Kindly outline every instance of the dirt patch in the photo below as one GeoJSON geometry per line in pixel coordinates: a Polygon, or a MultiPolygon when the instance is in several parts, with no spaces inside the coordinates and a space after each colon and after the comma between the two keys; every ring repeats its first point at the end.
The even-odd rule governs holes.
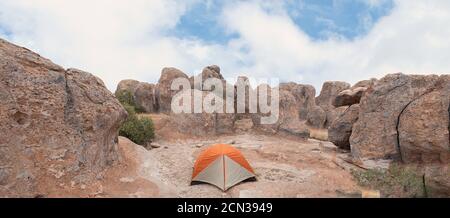
{"type": "MultiPolygon", "coordinates": [[[[133,159],[136,163],[128,167],[135,168],[133,175],[114,176],[118,178],[122,178],[119,184],[125,183],[132,192],[131,196],[170,197],[338,197],[340,192],[358,192],[359,188],[348,171],[333,163],[332,159],[336,157],[336,150],[331,149],[318,140],[296,140],[275,136],[260,135],[252,133],[212,137],[205,139],[181,139],[166,141],[161,139],[156,142],[161,146],[151,150],[147,150],[122,137],[119,142],[124,158],[133,159]],[[200,184],[191,186],[190,182],[193,164],[198,154],[209,145],[217,143],[228,143],[238,148],[242,152],[254,169],[257,176],[257,181],[241,183],[225,192],[209,184],[200,184]],[[145,184],[148,188],[133,189],[133,184],[145,184]]],[[[108,189],[108,196],[124,193],[121,191],[115,191],[108,189]]],[[[110,186],[119,189],[120,187],[110,186]]]]}

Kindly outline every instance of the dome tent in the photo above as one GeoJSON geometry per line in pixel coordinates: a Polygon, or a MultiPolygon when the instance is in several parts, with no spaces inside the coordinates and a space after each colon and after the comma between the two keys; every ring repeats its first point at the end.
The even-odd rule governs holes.
{"type": "Polygon", "coordinates": [[[238,149],[226,144],[217,144],[209,147],[199,155],[194,165],[191,184],[195,184],[198,182],[205,182],[216,186],[224,191],[241,182],[248,179],[255,178],[255,173],[247,161],[238,149]]]}

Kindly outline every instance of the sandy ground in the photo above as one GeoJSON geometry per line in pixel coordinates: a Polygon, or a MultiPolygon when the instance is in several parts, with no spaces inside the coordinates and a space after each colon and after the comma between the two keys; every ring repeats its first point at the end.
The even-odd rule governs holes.
{"type": "Polygon", "coordinates": [[[354,166],[344,161],[348,157],[348,153],[341,153],[332,143],[310,139],[306,141],[301,139],[262,135],[255,133],[239,134],[206,138],[186,139],[171,138],[167,140],[159,138],[154,144],[159,147],[148,150],[122,137],[119,138],[119,146],[122,156],[123,163],[107,173],[106,181],[101,193],[96,197],[252,197],[359,197],[361,192],[348,170],[354,166]],[[190,185],[190,181],[193,164],[198,154],[209,145],[217,143],[230,143],[241,151],[257,173],[257,181],[241,183],[224,192],[214,186],[208,184],[190,185]]]}

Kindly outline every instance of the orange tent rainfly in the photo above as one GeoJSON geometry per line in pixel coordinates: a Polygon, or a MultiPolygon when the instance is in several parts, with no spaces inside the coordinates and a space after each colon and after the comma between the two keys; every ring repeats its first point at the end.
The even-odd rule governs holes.
{"type": "Polygon", "coordinates": [[[242,181],[255,177],[254,171],[238,149],[226,144],[218,144],[210,147],[205,150],[200,154],[195,163],[194,166],[191,184],[195,182],[204,182],[209,183],[218,187],[224,191],[237,184],[242,181]]]}

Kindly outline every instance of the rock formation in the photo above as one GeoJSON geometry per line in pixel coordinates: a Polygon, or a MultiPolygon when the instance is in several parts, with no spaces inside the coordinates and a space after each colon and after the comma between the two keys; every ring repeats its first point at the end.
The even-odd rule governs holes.
{"type": "Polygon", "coordinates": [[[350,141],[353,157],[360,159],[395,159],[405,162],[433,162],[448,163],[450,150],[448,133],[449,121],[448,115],[449,101],[449,88],[450,83],[448,75],[441,76],[433,75],[406,75],[398,73],[388,75],[378,81],[374,86],[370,87],[360,101],[360,111],[358,121],[354,124],[350,141]]]}
{"type": "Polygon", "coordinates": [[[326,113],[327,119],[324,127],[328,127],[341,113],[348,107],[339,108],[335,108],[337,107],[333,106],[333,102],[338,94],[343,91],[350,88],[350,84],[346,83],[347,82],[333,81],[328,81],[323,84],[322,89],[319,96],[315,98],[316,105],[320,106],[326,113]]]}
{"type": "Polygon", "coordinates": [[[127,115],[125,111],[112,93],[107,90],[100,79],[88,73],[75,69],[66,70],[50,61],[27,49],[16,46],[0,39],[0,181],[0,196],[44,196],[73,185],[87,184],[91,181],[102,177],[102,172],[109,166],[118,160],[117,145],[118,128],[127,115]]]}
{"type": "Polygon", "coordinates": [[[328,130],[328,138],[331,142],[337,146],[342,149],[350,150],[350,143],[349,141],[352,131],[353,124],[358,120],[359,112],[359,104],[354,104],[347,109],[340,117],[333,121],[331,125],[328,130]]]}
{"type": "Polygon", "coordinates": [[[214,78],[218,79],[222,81],[222,82],[224,86],[226,82],[225,82],[224,78],[220,72],[220,67],[216,65],[212,65],[204,68],[200,74],[196,76],[193,76],[189,78],[191,85],[192,88],[204,91],[211,91],[215,90],[205,86],[204,81],[210,78],[214,78]]]}
{"type": "Polygon", "coordinates": [[[148,113],[153,113],[158,111],[159,105],[157,104],[156,95],[155,85],[153,84],[148,83],[144,82],[140,82],[142,83],[139,83],[136,90],[134,94],[134,99],[137,107],[142,110],[148,113]]]}
{"type": "Polygon", "coordinates": [[[126,80],[121,80],[118,84],[115,93],[116,95],[119,94],[120,91],[124,90],[128,91],[132,94],[134,95],[135,92],[138,87],[138,85],[142,82],[140,82],[136,80],[128,79],[124,79],[126,80]]]}
{"type": "Polygon", "coordinates": [[[398,124],[399,144],[400,152],[402,160],[407,163],[435,163],[439,162],[446,163],[450,163],[449,128],[450,82],[450,76],[447,75],[440,78],[437,84],[430,91],[409,103],[399,116],[398,124]]]}
{"type": "MultiPolygon", "coordinates": [[[[177,129],[180,132],[197,136],[215,135],[216,134],[229,133],[233,132],[233,128],[235,119],[235,114],[218,113],[216,112],[209,113],[203,110],[199,113],[195,113],[195,101],[191,101],[190,104],[191,112],[180,112],[182,113],[171,112],[171,121],[177,129]]],[[[192,99],[194,99],[194,96],[202,96],[202,101],[209,96],[209,97],[215,93],[208,91],[201,91],[197,89],[191,89],[187,90],[183,90],[174,96],[174,100],[177,104],[182,105],[184,100],[188,95],[192,99]]]]}
{"type": "Polygon", "coordinates": [[[307,115],[307,124],[315,128],[324,128],[326,121],[327,115],[325,111],[319,106],[315,106],[311,108],[307,115]]]}
{"type": "Polygon", "coordinates": [[[175,68],[163,68],[159,81],[155,88],[155,93],[157,104],[159,107],[159,112],[170,113],[171,109],[171,102],[172,98],[178,91],[171,90],[171,85],[173,80],[177,78],[184,78],[188,79],[187,75],[181,71],[175,68]]]}
{"type": "Polygon", "coordinates": [[[150,113],[157,112],[159,107],[156,97],[156,90],[154,84],[127,79],[120,81],[116,89],[115,94],[116,96],[123,90],[130,92],[137,108],[145,112],[150,113]]]}
{"type": "Polygon", "coordinates": [[[341,92],[337,95],[332,104],[336,107],[347,106],[348,106],[359,103],[362,96],[365,92],[368,89],[365,87],[357,87],[353,89],[348,89],[341,92]]]}
{"type": "Polygon", "coordinates": [[[447,165],[433,165],[427,166],[425,167],[424,178],[424,188],[425,186],[427,196],[432,197],[437,197],[448,198],[450,195],[450,167],[447,163],[447,165]]]}

